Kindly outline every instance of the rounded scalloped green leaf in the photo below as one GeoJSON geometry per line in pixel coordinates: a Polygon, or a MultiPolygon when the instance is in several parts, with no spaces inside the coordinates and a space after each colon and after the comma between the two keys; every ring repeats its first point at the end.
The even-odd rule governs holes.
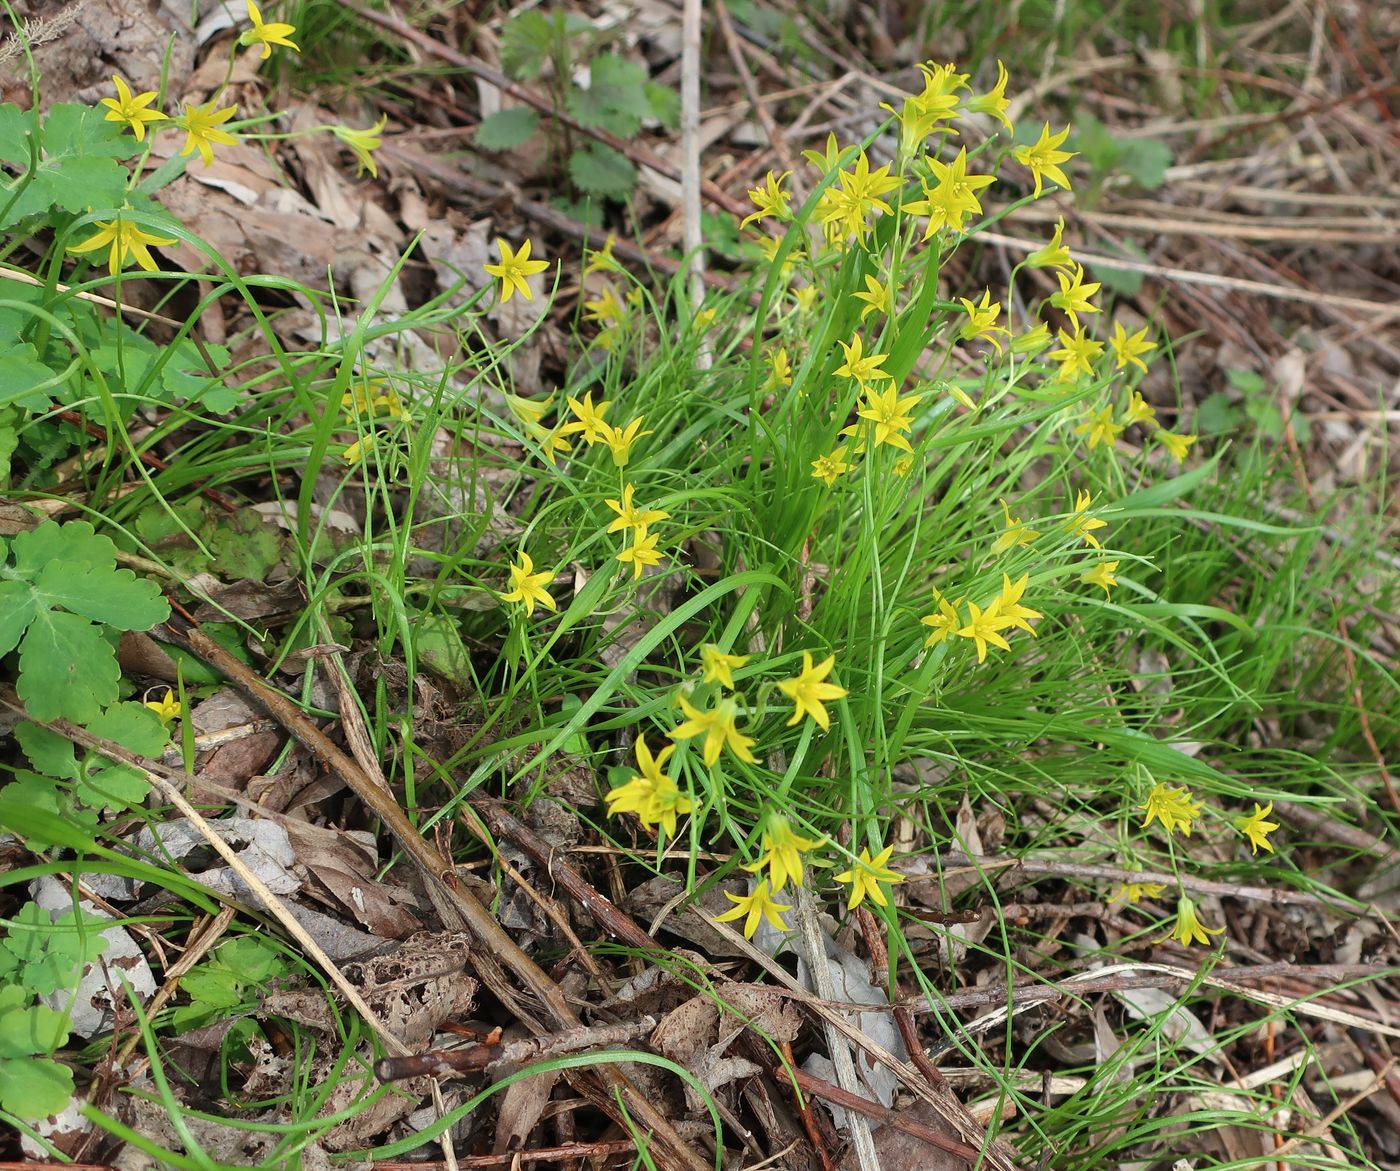
{"type": "Polygon", "coordinates": [[[19,176],[0,175],[0,229],[31,215],[46,212],[55,205],[73,213],[120,206],[126,198],[130,177],[127,169],[115,160],[137,154],[142,148],[120,123],[108,122],[101,108],[75,103],[53,105],[45,117],[39,137],[37,166],[30,150],[34,129],[33,115],[8,104],[0,108],[0,158],[26,170],[19,176]]]}
{"type": "Polygon", "coordinates": [[[0,654],[6,654],[17,646],[25,630],[36,615],[38,607],[29,583],[18,581],[0,581],[0,654]]]}
{"type": "Polygon", "coordinates": [[[47,408],[53,400],[49,390],[56,379],[55,371],[39,359],[36,347],[31,343],[23,342],[0,348],[0,406],[14,403],[30,411],[40,411],[47,408]]]}
{"type": "Polygon", "coordinates": [[[25,1056],[0,1060],[0,1107],[12,1114],[23,1119],[36,1121],[60,1112],[71,1098],[74,1087],[71,1071],[51,1059],[25,1056]]]}
{"type": "Polygon", "coordinates": [[[24,1005],[32,994],[28,989],[16,986],[13,990],[5,989],[6,995],[0,999],[0,1058],[12,1058],[27,1055],[52,1053],[67,1041],[68,1031],[65,1015],[41,1005],[24,1005]]]}
{"type": "Polygon", "coordinates": [[[94,621],[106,623],[120,630],[146,630],[169,617],[169,605],[161,595],[157,583],[138,577],[130,570],[51,562],[40,571],[35,586],[40,601],[80,614],[94,621]]]}
{"type": "Polygon", "coordinates": [[[129,808],[144,800],[149,791],[149,780],[145,772],[133,766],[99,758],[99,763],[89,767],[83,780],[75,789],[75,795],[85,805],[95,809],[110,808],[116,810],[129,808]]]}
{"type": "Polygon", "coordinates": [[[32,718],[47,723],[61,718],[85,725],[117,699],[120,669],[111,645],[106,641],[100,628],[81,615],[46,609],[35,616],[24,637],[20,652],[17,691],[32,718]]]}
{"type": "Polygon", "coordinates": [[[50,777],[66,780],[75,780],[80,776],[72,742],[66,738],[40,725],[27,721],[19,724],[14,731],[15,738],[34,769],[50,777]]]}
{"type": "Polygon", "coordinates": [[[513,149],[525,143],[536,130],[539,120],[539,113],[527,107],[512,107],[495,112],[483,119],[477,128],[475,135],[476,145],[485,151],[504,151],[513,149]]]}
{"type": "Polygon", "coordinates": [[[0,789],[0,829],[24,838],[32,849],[41,850],[56,846],[82,850],[93,843],[98,814],[89,810],[73,810],[71,798],[67,791],[60,793],[58,781],[24,769],[17,769],[14,781],[0,789]]]}
{"type": "Polygon", "coordinates": [[[21,110],[11,102],[0,106],[0,160],[17,164],[27,164],[30,158],[28,141],[33,132],[35,123],[33,112],[21,110]]]}
{"type": "Polygon", "coordinates": [[[601,143],[594,143],[572,153],[569,160],[570,175],[576,185],[586,193],[624,201],[631,193],[636,184],[636,171],[630,161],[619,152],[601,143]]]}
{"type": "Polygon", "coordinates": [[[118,743],[136,754],[148,757],[160,757],[170,740],[169,731],[155,712],[140,702],[124,702],[110,707],[88,725],[87,730],[95,736],[118,743]]]}
{"type": "Polygon", "coordinates": [[[63,524],[48,519],[33,529],[17,534],[11,543],[16,572],[31,579],[49,562],[56,560],[93,566],[115,566],[116,546],[108,537],[98,534],[88,521],[73,521],[63,524]]]}

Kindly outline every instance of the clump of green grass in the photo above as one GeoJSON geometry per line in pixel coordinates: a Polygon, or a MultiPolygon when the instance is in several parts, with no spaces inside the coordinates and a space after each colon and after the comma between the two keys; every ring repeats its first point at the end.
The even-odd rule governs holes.
{"type": "MultiPolygon", "coordinates": [[[[394,321],[380,318],[376,298],[312,351],[289,352],[260,306],[258,282],[219,276],[252,310],[272,361],[219,373],[226,396],[206,407],[161,393],[118,362],[91,401],[114,440],[108,456],[76,471],[61,461],[83,441],[45,406],[8,416],[17,441],[46,454],[24,483],[36,495],[82,482],[90,514],[132,561],[183,590],[197,567],[250,578],[278,564],[305,584],[305,613],[274,633],[229,621],[229,643],[257,636],[273,665],[333,635],[470,696],[472,729],[452,755],[437,759],[407,696],[381,674],[362,702],[371,740],[425,833],[486,788],[528,803],[562,761],[586,764],[599,779],[595,803],[578,811],[620,850],[633,876],[679,875],[693,898],[724,882],[731,921],[770,947],[789,930],[798,886],[838,918],[868,911],[887,937],[890,988],[918,986],[933,1012],[967,971],[999,968],[1007,980],[1057,977],[1173,939],[1216,961],[1233,943],[1221,910],[1192,884],[1206,878],[1330,896],[1346,877],[1300,866],[1281,845],[1295,834],[1280,803],[1374,811],[1372,763],[1354,749],[1361,718],[1381,753],[1396,741],[1395,686],[1367,645],[1377,614],[1357,599],[1366,549],[1261,516],[1276,469],[1218,444],[1205,452],[1172,404],[1143,397],[1143,380],[1174,340],[1115,322],[1057,231],[996,290],[958,275],[979,229],[1072,184],[1073,156],[1051,124],[1017,148],[1008,137],[1005,71],[983,92],[951,66],[932,66],[879,135],[806,152],[801,201],[789,174],[765,177],[746,223],[767,261],[739,293],[689,305],[680,280],[657,290],[625,272],[605,246],[586,257],[579,348],[565,386],[532,397],[511,382],[512,356],[531,336],[496,337],[486,317],[492,303],[539,300],[554,269],[539,241],[499,241],[497,262],[394,321]],[[1053,857],[1114,868],[1118,881],[1066,868],[1065,881],[1130,925],[1132,933],[1060,943],[1000,914],[1012,891],[989,866],[970,885],[950,880],[949,855],[979,856],[976,822],[995,828],[1003,858],[1053,857]],[[472,363],[408,375],[367,356],[396,333],[451,325],[472,363]],[[281,506],[282,531],[253,533],[221,514],[214,493],[251,494],[256,484],[281,506]],[[974,940],[923,914],[934,903],[989,906],[990,930],[974,940]],[[350,536],[330,524],[336,505],[360,518],[350,536]],[[1251,735],[1262,719],[1282,729],[1277,743],[1251,735]]],[[[1277,1105],[1271,1100],[1178,1113],[1169,1132],[1150,1095],[1196,1095],[1198,1058],[1160,1018],[1127,1024],[1115,1059],[1079,1070],[1081,1088],[1047,1105],[1015,1075],[1036,1066],[1042,1037],[1013,1030],[962,1052],[1019,1111],[1018,1143],[1070,1167],[1154,1153],[1277,1105]]],[[[70,213],[51,254],[112,246],[110,282],[160,240],[161,219],[116,207],[83,242],[70,213]]],[[[112,862],[122,839],[90,809],[93,853],[112,862]]],[[[320,1099],[308,1090],[291,1129],[309,1141],[320,1099]]],[[[178,736],[185,713],[170,695],[150,705],[178,736]]],[[[70,294],[50,288],[32,320],[47,323],[70,294]]],[[[84,365],[96,346],[71,328],[62,335],[84,365]]],[[[153,1053],[169,1016],[139,1025],[153,1053]]],[[[344,140],[372,160],[372,136],[344,140]]]]}

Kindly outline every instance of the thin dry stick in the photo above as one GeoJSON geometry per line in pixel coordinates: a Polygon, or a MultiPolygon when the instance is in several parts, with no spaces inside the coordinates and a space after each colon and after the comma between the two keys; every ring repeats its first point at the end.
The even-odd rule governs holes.
{"type": "Polygon", "coordinates": [[[1388,1088],[1389,1079],[1394,1076],[1396,1062],[1392,1059],[1376,1072],[1373,1081],[1350,1098],[1338,1105],[1309,1129],[1305,1135],[1295,1136],[1282,1143],[1272,1153],[1276,1160],[1290,1154],[1305,1142],[1317,1142],[1331,1147],[1338,1159],[1345,1160],[1345,1154],[1326,1135],[1335,1121],[1349,1113],[1364,1101],[1380,1090],[1388,1088]]]}
{"type": "MultiPolygon", "coordinates": [[[[448,927],[465,926],[479,939],[486,954],[478,968],[485,984],[508,1004],[518,1000],[494,964],[503,964],[537,996],[548,1012],[554,1030],[561,1031],[581,1025],[565,992],[524,952],[481,902],[453,881],[451,864],[417,831],[392,795],[381,788],[353,760],[332,743],[299,707],[195,626],[172,622],[162,626],[163,636],[224,674],[279,722],[327,768],[340,775],[370,811],[378,817],[420,869],[429,897],[448,927]]],[[[589,1082],[579,1082],[593,1103],[621,1125],[626,1125],[625,1113],[654,1133],[657,1160],[693,1171],[707,1171],[708,1165],[655,1106],[616,1066],[606,1065],[595,1072],[606,1088],[598,1091],[589,1082]],[[621,1095],[622,1108],[614,1098],[621,1095]]],[[[536,1032],[548,1031],[540,1022],[526,1015],[523,1020],[536,1032]]]]}
{"type": "MultiPolygon", "coordinates": [[[[796,920],[799,931],[799,941],[816,994],[826,1001],[834,1000],[835,988],[826,954],[825,937],[821,929],[814,900],[807,886],[799,884],[796,891],[796,920]]],[[[828,1017],[824,1022],[829,1057],[834,1067],[839,1088],[852,1099],[861,1100],[855,1067],[847,1040],[828,1017]]],[[[869,1120],[865,1114],[848,1111],[848,1128],[861,1171],[880,1171],[880,1157],[875,1147],[869,1120]]]]}
{"type": "MultiPolygon", "coordinates": [[[[466,72],[499,89],[505,94],[546,114],[576,133],[596,139],[629,158],[633,162],[675,181],[684,181],[681,169],[642,146],[597,128],[585,126],[564,112],[556,109],[547,97],[528,87],[516,83],[498,70],[477,59],[465,55],[429,37],[393,15],[373,11],[346,0],[341,5],[368,22],[394,34],[423,52],[466,72]]],[[[732,214],[744,214],[742,203],[711,183],[702,182],[699,189],[704,197],[732,214]]]]}
{"type": "MultiPolygon", "coordinates": [[[[61,282],[55,282],[54,287],[57,291],[124,314],[129,314],[166,325],[178,330],[187,323],[86,291],[74,290],[70,286],[61,282]]],[[[43,288],[47,286],[47,282],[26,272],[7,265],[0,265],[0,278],[43,288]]]]}
{"type": "MultiPolygon", "coordinates": [[[[1261,296],[1307,304],[1321,305],[1375,315],[1382,320],[1400,316],[1400,305],[1314,292],[1290,286],[1274,285],[1245,279],[1161,266],[1117,257],[1109,257],[1076,252],[1076,259],[1084,264],[1097,265],[1155,276],[1185,284],[1198,284],[1210,287],[1236,290],[1261,296]]],[[[1042,241],[1030,241],[999,233],[978,231],[975,239],[1030,252],[1044,245],[1042,241]]]]}
{"type": "Polygon", "coordinates": [[[655,1017],[644,1015],[636,1020],[613,1024],[585,1027],[566,1033],[507,1041],[496,1039],[450,1050],[432,1051],[404,1057],[380,1059],[374,1066],[375,1077],[384,1082],[424,1076],[451,1076],[466,1072],[502,1070],[569,1053],[615,1048],[635,1043],[637,1038],[654,1031],[659,1023],[655,1017]]]}
{"type": "MultiPolygon", "coordinates": [[[[386,142],[379,152],[382,156],[434,181],[447,191],[493,202],[501,199],[506,194],[501,187],[444,164],[439,158],[386,142]]],[[[510,200],[510,208],[525,218],[581,243],[597,238],[597,230],[545,204],[514,195],[510,200]]],[[[673,275],[680,270],[679,262],[666,255],[645,250],[618,236],[613,245],[617,258],[646,269],[673,275]]],[[[727,292],[734,291],[735,284],[721,273],[705,272],[703,278],[708,286],[727,292]]]]}
{"type": "Polygon", "coordinates": [[[143,768],[148,780],[198,831],[238,877],[248,886],[267,910],[336,986],[349,1004],[366,1021],[390,1051],[402,1057],[411,1051],[382,1021],[332,959],[270,889],[239,857],[237,853],[204,817],[185,799],[178,786],[155,773],[143,768]]]}
{"type": "MultiPolygon", "coordinates": [[[[799,1002],[834,1027],[875,1061],[889,1068],[913,1094],[935,1110],[954,1130],[964,1142],[983,1151],[985,1166],[1000,1171],[1018,1171],[1005,1143],[989,1141],[985,1128],[971,1116],[959,1100],[951,1093],[931,1087],[917,1069],[888,1051],[861,1031],[826,1001],[810,992],[773,958],[752,945],[749,940],[699,907],[694,907],[694,911],[705,923],[724,937],[726,942],[764,969],[784,988],[788,997],[799,1002]]],[[[859,1006],[867,1011],[872,1006],[859,1006]]]]}
{"type": "Polygon", "coordinates": [[[851,1093],[798,1070],[793,1070],[792,1075],[796,1085],[809,1094],[861,1116],[871,1118],[920,1140],[929,1145],[956,1155],[971,1165],[975,1165],[978,1155],[977,1150],[960,1141],[941,1134],[897,1112],[867,1098],[851,1093]]]}
{"type": "MultiPolygon", "coordinates": [[[[1251,1001],[1281,1012],[1288,1012],[1400,1038],[1400,1028],[1360,1017],[1353,1013],[1320,1003],[1313,997],[1286,996],[1247,986],[1228,977],[1229,968],[1218,968],[1206,975],[1180,966],[1147,962],[1126,962],[1098,968],[1072,976],[1062,982],[1050,998],[1055,998],[1061,990],[1074,994],[1076,986],[1121,974],[1162,974],[1187,983],[1192,982],[1231,993],[1243,1000],[1251,1001]],[[1223,970],[1227,976],[1216,975],[1223,970]]],[[[1020,1003],[1002,1004],[976,1022],[978,1031],[1036,1005],[1035,998],[1027,996],[1020,1003]]]]}
{"type": "Polygon", "coordinates": [[[785,170],[795,170],[796,163],[787,139],[767,108],[762,99],[729,15],[727,7],[723,0],[716,0],[715,11],[718,25],[725,38],[729,53],[751,107],[785,170]]]}
{"type": "MultiPolygon", "coordinates": [[[[702,22],[702,0],[684,0],[682,27],[682,72],[681,95],[682,169],[681,179],[683,245],[689,272],[689,284],[692,315],[699,312],[705,297],[704,273],[706,269],[701,228],[700,198],[702,179],[700,164],[700,89],[702,22]]],[[[712,354],[707,341],[702,336],[695,358],[697,369],[708,370],[712,364],[712,354]]]]}
{"type": "Polygon", "coordinates": [[[1358,916],[1363,912],[1360,906],[1334,903],[1309,893],[1246,885],[1152,872],[1134,871],[1106,865],[1033,857],[973,857],[957,853],[948,853],[928,862],[937,869],[935,873],[905,876],[905,881],[911,884],[942,881],[949,874],[969,872],[978,873],[1003,869],[1016,869],[1028,874],[1045,874],[1123,882],[1180,883],[1195,893],[1232,897],[1278,905],[1304,905],[1358,916]]]}

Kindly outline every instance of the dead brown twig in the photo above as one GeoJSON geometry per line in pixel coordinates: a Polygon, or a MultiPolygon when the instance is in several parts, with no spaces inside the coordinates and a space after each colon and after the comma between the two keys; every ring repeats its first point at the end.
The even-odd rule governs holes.
{"type": "MultiPolygon", "coordinates": [[[[483,950],[517,977],[545,1008],[547,1024],[524,1012],[521,1019],[535,1034],[576,1029],[581,1024],[563,990],[543,972],[471,893],[452,880],[452,866],[414,827],[395,798],[325,736],[299,707],[191,623],[177,619],[160,628],[163,636],[228,677],[236,686],[286,728],[326,768],[336,773],[383,823],[420,870],[430,898],[448,926],[468,928],[483,945],[483,950]]],[[[639,1123],[653,1133],[657,1162],[688,1171],[706,1171],[708,1164],[675,1130],[671,1123],[619,1069],[610,1065],[596,1070],[598,1080],[578,1078],[579,1087],[592,1104],[622,1125],[639,1123]]],[[[484,983],[511,1004],[519,1001],[491,962],[477,965],[484,983]]]]}
{"type": "MultiPolygon", "coordinates": [[[[421,51],[468,73],[494,86],[515,100],[526,104],[552,117],[571,130],[597,140],[626,156],[632,162],[678,182],[682,180],[681,169],[638,144],[629,142],[603,130],[583,125],[563,111],[556,110],[548,98],[513,81],[498,70],[476,58],[470,57],[431,38],[395,16],[373,11],[346,0],[344,6],[364,20],[412,44],[421,51]]],[[[732,214],[747,214],[744,205],[711,182],[703,181],[700,190],[703,197],[732,214]]]]}
{"type": "MultiPolygon", "coordinates": [[[[415,173],[427,177],[448,191],[467,194],[484,201],[495,201],[503,195],[500,187],[455,168],[444,165],[431,156],[387,142],[379,151],[386,159],[398,162],[415,173]]],[[[598,239],[600,232],[541,202],[514,196],[511,208],[527,219],[580,243],[598,239]]],[[[679,263],[668,256],[643,249],[619,236],[614,242],[613,251],[617,258],[645,269],[662,272],[670,277],[680,270],[679,263]]],[[[705,271],[703,277],[708,286],[724,292],[734,292],[733,282],[716,273],[705,271]]]]}

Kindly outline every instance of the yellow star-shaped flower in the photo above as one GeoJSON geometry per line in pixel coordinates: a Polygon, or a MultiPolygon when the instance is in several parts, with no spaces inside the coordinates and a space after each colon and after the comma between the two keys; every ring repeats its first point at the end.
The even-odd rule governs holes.
{"type": "Polygon", "coordinates": [[[1097,585],[1104,589],[1107,597],[1113,587],[1117,585],[1116,570],[1119,564],[1119,560],[1107,560],[1098,563],[1090,569],[1080,575],[1080,580],[1088,584],[1097,585]]]}
{"type": "Polygon", "coordinates": [[[206,167],[212,164],[214,157],[213,144],[229,145],[238,142],[237,136],[219,128],[236,113],[236,106],[231,106],[215,111],[212,100],[204,105],[185,103],[185,113],[175,120],[175,124],[186,131],[186,139],[180,153],[186,155],[198,150],[203,163],[206,167]]]}
{"type": "Polygon", "coordinates": [[[726,653],[712,643],[701,646],[702,680],[706,683],[718,683],[731,691],[736,687],[732,673],[732,669],[743,667],[751,656],[726,653]]]}
{"type": "Polygon", "coordinates": [[[1036,144],[1021,147],[1012,152],[1015,160],[1031,170],[1034,182],[1034,195],[1038,198],[1042,192],[1043,179],[1048,178],[1059,186],[1067,190],[1071,187],[1070,181],[1059,165],[1075,157],[1075,153],[1057,149],[1069,135],[1069,125],[1057,135],[1051,134],[1047,121],[1036,144]]]}
{"type": "Polygon", "coordinates": [[[1203,807],[1201,803],[1192,799],[1188,790],[1183,787],[1170,787],[1162,783],[1156,783],[1141,807],[1146,814],[1141,828],[1147,828],[1154,819],[1159,821],[1169,836],[1178,828],[1184,836],[1189,837],[1193,821],[1200,816],[1203,807]]]}
{"type": "Polygon", "coordinates": [[[624,530],[644,530],[651,524],[669,518],[670,514],[662,510],[638,508],[633,501],[635,486],[629,483],[624,485],[621,499],[605,499],[604,504],[619,515],[608,526],[606,531],[613,532],[624,530]]]}
{"type": "Polygon", "coordinates": [[[535,573],[533,559],[522,549],[519,553],[519,562],[509,568],[511,590],[499,594],[501,601],[522,604],[525,608],[527,617],[531,615],[537,602],[552,611],[558,610],[555,601],[544,587],[553,580],[554,574],[550,571],[535,573]]]}
{"type": "Polygon", "coordinates": [[[1157,348],[1155,344],[1147,340],[1148,326],[1143,327],[1129,336],[1121,322],[1115,321],[1110,343],[1115,359],[1115,368],[1120,370],[1130,363],[1137,366],[1146,374],[1148,366],[1141,357],[1157,348]]]}
{"type": "Polygon", "coordinates": [[[167,722],[180,716],[183,711],[183,707],[172,689],[167,688],[164,697],[159,700],[146,700],[144,706],[154,711],[163,723],[167,722]]]}
{"type": "Polygon", "coordinates": [[[83,253],[105,246],[109,247],[108,270],[114,274],[125,268],[129,258],[134,258],[141,269],[151,272],[157,271],[157,265],[147,249],[152,245],[167,245],[176,243],[175,238],[159,237],[143,231],[140,227],[119,215],[110,222],[96,221],[97,232],[86,240],[67,249],[74,253],[83,253]]]}
{"type": "Polygon", "coordinates": [[[357,176],[367,172],[373,177],[377,177],[377,165],[372,153],[382,145],[382,133],[387,124],[387,113],[372,126],[364,129],[356,130],[344,125],[337,125],[332,127],[334,135],[350,149],[357,159],[357,176]]]}
{"type": "Polygon", "coordinates": [[[1165,938],[1174,939],[1187,946],[1197,942],[1209,946],[1211,935],[1223,933],[1224,928],[1207,928],[1199,920],[1194,902],[1186,896],[1179,897],[1177,917],[1172,929],[1165,938]]]}
{"type": "Polygon", "coordinates": [[[533,300],[533,294],[525,278],[546,271],[550,265],[546,260],[530,260],[532,243],[527,239],[516,254],[505,240],[498,238],[496,242],[501,258],[500,264],[487,264],[483,266],[485,273],[501,280],[501,304],[508,302],[517,290],[527,302],[533,300]]]}
{"type": "Polygon", "coordinates": [[[768,879],[758,882],[750,895],[737,896],[725,891],[726,897],[736,904],[731,910],[715,917],[719,923],[745,918],[744,932],[745,938],[752,938],[760,921],[764,919],[775,931],[787,931],[787,926],[780,914],[791,909],[791,905],[777,903],[770,893],[768,879]]]}
{"type": "Polygon", "coordinates": [[[794,702],[795,708],[794,714],[787,722],[789,726],[799,723],[804,715],[810,715],[824,731],[829,729],[830,718],[823,701],[842,698],[848,694],[846,689],[824,681],[834,666],[834,655],[829,656],[819,664],[814,665],[810,651],[803,651],[803,669],[798,676],[778,682],[777,687],[794,702]]]}
{"type": "Polygon", "coordinates": [[[675,745],[667,745],[654,758],[643,737],[639,735],[635,748],[640,773],[605,795],[609,816],[633,811],[644,826],[660,824],[669,839],[675,837],[677,816],[691,812],[693,801],[680,791],[674,779],[662,769],[675,750],[675,745]]]}
{"type": "Polygon", "coordinates": [[[263,21],[261,14],[254,0],[246,0],[247,13],[253,27],[242,34],[239,39],[239,44],[245,46],[260,44],[262,48],[261,59],[268,59],[274,45],[282,45],[299,53],[299,47],[288,38],[296,31],[295,25],[279,22],[267,23],[263,21]]]}
{"type": "Polygon", "coordinates": [[[756,758],[750,748],[755,740],[741,734],[737,727],[738,707],[733,699],[722,699],[713,708],[703,712],[697,709],[682,695],[679,699],[679,704],[687,719],[669,733],[670,738],[680,740],[703,734],[705,739],[702,749],[702,758],[706,765],[714,765],[726,744],[739,759],[749,763],[756,763],[756,758]]]}
{"type": "Polygon", "coordinates": [[[117,93],[117,98],[101,98],[98,103],[109,108],[104,120],[127,123],[138,143],[144,140],[147,122],[167,119],[167,115],[159,110],[146,108],[158,95],[156,91],[148,91],[134,96],[125,81],[119,75],[112,75],[112,81],[117,93]]]}
{"type": "Polygon", "coordinates": [[[740,228],[746,227],[750,223],[766,217],[774,217],[780,219],[790,219],[789,193],[783,190],[781,186],[792,172],[789,170],[776,177],[772,171],[768,171],[763,184],[749,190],[748,196],[758,210],[741,220],[740,228]]]}
{"type": "Polygon", "coordinates": [[[902,433],[912,428],[913,417],[909,413],[920,400],[921,394],[899,397],[892,381],[883,392],[877,392],[872,388],[866,387],[866,405],[857,412],[858,416],[874,424],[875,445],[887,444],[912,453],[912,447],[902,433]]]}
{"type": "Polygon", "coordinates": [[[1252,854],[1257,854],[1260,848],[1273,853],[1273,847],[1267,836],[1281,825],[1267,820],[1273,809],[1273,801],[1261,807],[1256,801],[1253,813],[1247,816],[1240,816],[1233,819],[1234,826],[1250,841],[1252,854]]]}
{"type": "Polygon", "coordinates": [[[807,839],[794,832],[785,817],[775,813],[769,813],[761,839],[763,854],[756,862],[746,865],[745,870],[760,871],[766,866],[769,871],[769,878],[773,892],[781,891],[790,879],[796,887],[802,883],[802,855],[821,844],[818,840],[807,839]]]}
{"type": "Polygon", "coordinates": [[[851,885],[851,891],[847,906],[848,910],[853,910],[868,897],[878,906],[886,907],[888,902],[880,883],[896,884],[904,881],[904,877],[889,869],[887,865],[894,846],[888,846],[872,858],[868,848],[863,848],[851,868],[834,876],[836,880],[851,885]]]}

